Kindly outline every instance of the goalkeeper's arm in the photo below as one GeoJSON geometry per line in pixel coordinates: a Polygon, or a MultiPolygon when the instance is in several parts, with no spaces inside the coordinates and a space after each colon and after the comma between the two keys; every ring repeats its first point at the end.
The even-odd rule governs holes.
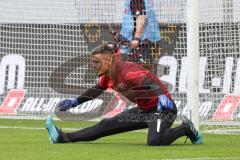
{"type": "Polygon", "coordinates": [[[82,95],[72,99],[66,99],[62,101],[58,104],[58,107],[60,111],[65,111],[69,109],[70,108],[76,107],[77,106],[83,103],[93,99],[97,97],[102,94],[104,90],[100,89],[100,87],[97,83],[94,87],[90,88],[82,94],[82,95]]]}

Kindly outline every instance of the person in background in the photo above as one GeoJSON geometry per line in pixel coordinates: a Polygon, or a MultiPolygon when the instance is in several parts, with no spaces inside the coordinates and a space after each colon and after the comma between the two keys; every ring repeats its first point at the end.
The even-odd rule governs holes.
{"type": "Polygon", "coordinates": [[[157,17],[150,0],[126,0],[125,3],[123,19],[120,33],[115,33],[115,41],[125,41],[131,43],[127,47],[123,45],[123,54],[127,54],[128,60],[142,65],[144,67],[153,73],[157,74],[158,61],[160,57],[159,40],[160,42],[160,32],[157,17]]]}

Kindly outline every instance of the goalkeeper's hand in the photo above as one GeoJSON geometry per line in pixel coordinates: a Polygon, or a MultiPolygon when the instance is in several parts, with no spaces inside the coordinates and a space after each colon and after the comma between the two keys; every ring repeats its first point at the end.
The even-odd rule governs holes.
{"type": "Polygon", "coordinates": [[[58,105],[59,112],[60,111],[65,111],[71,108],[75,107],[79,105],[79,101],[78,103],[77,98],[73,98],[75,99],[66,99],[61,101],[58,105]]]}
{"type": "Polygon", "coordinates": [[[157,108],[159,113],[160,112],[163,110],[168,110],[169,111],[174,109],[174,104],[172,100],[166,96],[165,95],[162,95],[158,96],[158,108],[157,108]]]}

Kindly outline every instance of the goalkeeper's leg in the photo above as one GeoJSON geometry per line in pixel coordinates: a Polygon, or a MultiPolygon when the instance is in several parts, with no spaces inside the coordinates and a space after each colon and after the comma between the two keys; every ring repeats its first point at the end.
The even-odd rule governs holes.
{"type": "Polygon", "coordinates": [[[191,121],[187,120],[189,121],[184,120],[182,124],[182,125],[172,128],[171,127],[177,115],[175,113],[167,111],[164,112],[164,111],[159,114],[155,114],[157,117],[155,121],[152,121],[148,123],[149,127],[148,136],[148,145],[152,146],[169,145],[175,141],[177,139],[183,136],[186,136],[190,138],[193,144],[201,144],[202,142],[202,138],[200,133],[196,130],[191,121]]]}
{"type": "Polygon", "coordinates": [[[153,116],[155,116],[154,120],[148,123],[149,126],[147,143],[148,145],[153,146],[168,145],[175,141],[178,138],[185,135],[184,127],[183,129],[180,125],[180,127],[172,128],[171,127],[177,115],[176,113],[168,111],[162,111],[161,113],[157,113],[153,116]]]}
{"type": "Polygon", "coordinates": [[[75,132],[68,133],[60,132],[60,130],[58,130],[59,132],[59,136],[57,141],[56,142],[60,143],[71,142],[88,141],[92,141],[100,138],[103,137],[120,133],[139,129],[145,128],[149,127],[145,121],[140,121],[146,119],[146,118],[142,117],[147,115],[143,113],[137,108],[133,108],[123,112],[115,117],[109,118],[104,119],[95,125],[75,132]],[[64,139],[66,140],[68,141],[64,141],[64,139]]]}

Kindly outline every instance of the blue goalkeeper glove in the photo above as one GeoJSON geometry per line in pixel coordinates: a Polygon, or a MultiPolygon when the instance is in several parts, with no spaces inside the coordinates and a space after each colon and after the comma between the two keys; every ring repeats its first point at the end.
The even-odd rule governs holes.
{"type": "Polygon", "coordinates": [[[62,101],[58,104],[59,111],[65,111],[71,108],[78,106],[80,104],[77,100],[77,98],[73,98],[75,99],[66,99],[62,101]]]}
{"type": "Polygon", "coordinates": [[[164,95],[160,95],[162,96],[158,96],[158,108],[157,108],[159,113],[160,112],[163,110],[173,110],[174,106],[173,101],[171,99],[164,95]]]}

